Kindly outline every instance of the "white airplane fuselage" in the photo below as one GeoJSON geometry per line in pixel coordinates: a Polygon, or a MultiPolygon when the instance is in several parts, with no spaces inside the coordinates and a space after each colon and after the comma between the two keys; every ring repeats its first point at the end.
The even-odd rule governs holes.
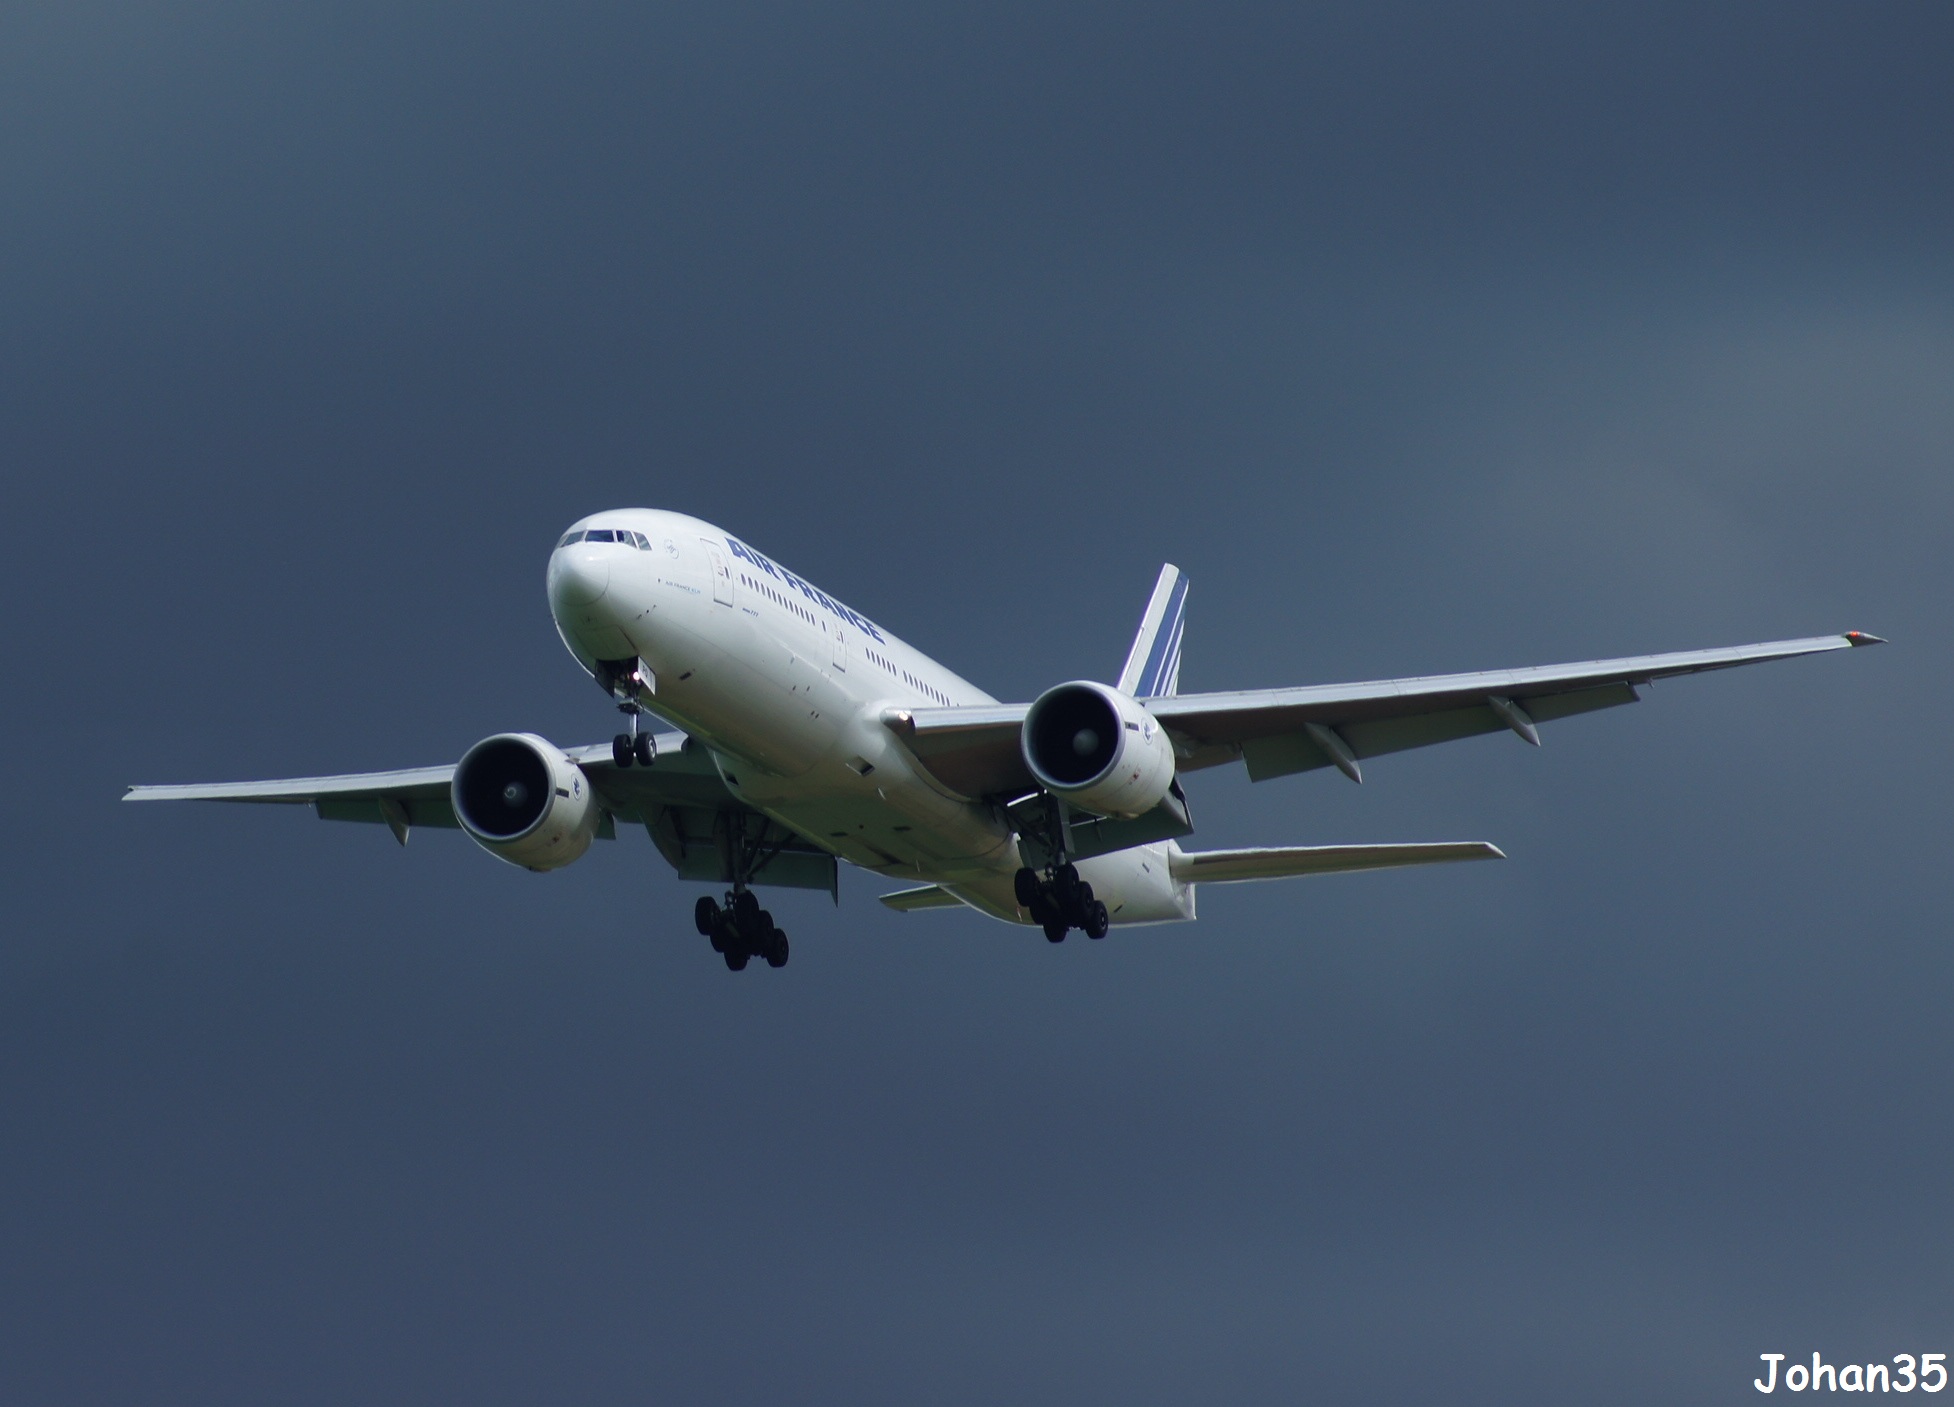
{"type": "MultiPolygon", "coordinates": [[[[674,512],[631,508],[596,514],[573,525],[569,536],[593,531],[625,534],[623,541],[577,541],[555,549],[548,568],[548,597],[556,625],[569,651],[595,675],[606,661],[642,660],[651,673],[642,703],[707,749],[727,787],[740,801],[856,866],[905,883],[939,884],[975,907],[1006,921],[1031,922],[1014,898],[1013,875],[1024,863],[1013,826],[1001,808],[951,792],[916,761],[883,721],[886,710],[996,703],[991,696],[798,575],[714,525],[674,512]]],[[[1193,919],[1193,887],[1170,876],[1171,840],[1081,860],[1077,865],[1117,925],[1193,919]]]]}

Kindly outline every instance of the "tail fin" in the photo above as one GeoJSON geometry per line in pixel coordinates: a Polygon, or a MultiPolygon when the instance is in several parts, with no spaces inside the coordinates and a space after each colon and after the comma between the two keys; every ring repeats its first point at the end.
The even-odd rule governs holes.
{"type": "Polygon", "coordinates": [[[1124,692],[1140,698],[1169,696],[1177,693],[1185,609],[1189,582],[1176,565],[1164,564],[1116,686],[1124,692]]]}

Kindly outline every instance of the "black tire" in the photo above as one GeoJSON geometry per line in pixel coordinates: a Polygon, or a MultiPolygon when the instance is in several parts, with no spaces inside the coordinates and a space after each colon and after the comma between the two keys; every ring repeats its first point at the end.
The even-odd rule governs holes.
{"type": "Polygon", "coordinates": [[[641,732],[636,737],[632,751],[638,766],[651,767],[655,760],[654,744],[652,734],[648,732],[641,732]]]}
{"type": "Polygon", "coordinates": [[[782,930],[773,929],[766,951],[766,960],[771,968],[782,968],[787,964],[789,956],[789,944],[787,936],[782,930]]]}
{"type": "Polygon", "coordinates": [[[1040,894],[1029,907],[1029,913],[1033,923],[1043,926],[1063,921],[1057,906],[1049,897],[1040,894]]]}
{"type": "Polygon", "coordinates": [[[1059,865],[1054,873],[1053,882],[1054,889],[1061,895],[1068,895],[1079,886],[1080,880],[1076,867],[1069,863],[1059,865]]]}
{"type": "Polygon", "coordinates": [[[758,908],[752,917],[750,930],[756,939],[755,947],[763,950],[772,933],[776,931],[770,911],[758,908]]]}
{"type": "Polygon", "coordinates": [[[1096,940],[1104,938],[1109,930],[1110,922],[1109,914],[1103,902],[1095,901],[1087,908],[1085,923],[1081,925],[1089,939],[1096,940]]]}
{"type": "Polygon", "coordinates": [[[630,767],[634,759],[632,739],[629,734],[619,733],[613,738],[612,751],[614,764],[620,768],[630,767]]]}
{"type": "Polygon", "coordinates": [[[1062,920],[1053,920],[1043,923],[1043,930],[1048,942],[1053,944],[1062,943],[1071,927],[1062,920]]]}
{"type": "Polygon", "coordinates": [[[711,937],[719,924],[721,912],[717,903],[709,896],[701,896],[695,905],[695,925],[700,935],[711,937]]]}
{"type": "Polygon", "coordinates": [[[1083,929],[1088,926],[1087,920],[1095,902],[1095,897],[1090,884],[1081,882],[1068,897],[1062,910],[1073,926],[1083,929]]]}
{"type": "Polygon", "coordinates": [[[1031,909],[1042,894],[1042,885],[1036,872],[1029,867],[1017,869],[1014,879],[1014,892],[1016,901],[1021,908],[1031,909]]]}
{"type": "Polygon", "coordinates": [[[728,969],[735,972],[744,970],[748,964],[750,955],[742,948],[731,948],[725,952],[724,959],[728,969]]]}
{"type": "Polygon", "coordinates": [[[759,910],[758,900],[750,890],[740,890],[733,896],[731,911],[736,921],[743,930],[748,927],[759,910]]]}

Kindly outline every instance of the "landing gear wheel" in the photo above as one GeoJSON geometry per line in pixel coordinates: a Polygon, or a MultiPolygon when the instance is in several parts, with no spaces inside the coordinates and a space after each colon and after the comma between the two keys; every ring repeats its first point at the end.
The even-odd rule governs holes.
{"type": "Polygon", "coordinates": [[[620,768],[629,767],[634,759],[634,745],[631,735],[627,733],[619,733],[613,738],[612,751],[614,764],[620,768]]]}
{"type": "Polygon", "coordinates": [[[742,929],[749,927],[759,910],[758,901],[750,890],[741,889],[732,895],[729,907],[735,920],[742,929]]]}
{"type": "Polygon", "coordinates": [[[1108,931],[1110,921],[1108,912],[1104,903],[1096,900],[1086,907],[1085,922],[1081,926],[1089,939],[1095,940],[1102,939],[1108,931]]]}
{"type": "Polygon", "coordinates": [[[1056,944],[1061,943],[1065,940],[1070,926],[1062,920],[1054,919],[1043,924],[1043,931],[1049,943],[1056,944]]]}
{"type": "Polygon", "coordinates": [[[711,937],[719,925],[722,912],[716,902],[709,896],[701,896],[695,906],[695,925],[700,935],[711,937]]]}
{"type": "Polygon", "coordinates": [[[789,945],[787,935],[776,927],[772,932],[764,955],[769,966],[777,969],[786,966],[789,956],[789,945]]]}
{"type": "Polygon", "coordinates": [[[1016,901],[1021,908],[1031,909],[1042,894],[1042,886],[1036,872],[1029,867],[1017,869],[1014,879],[1014,892],[1016,901]]]}
{"type": "Polygon", "coordinates": [[[742,948],[729,948],[724,955],[725,962],[728,969],[735,972],[744,970],[748,964],[750,955],[742,948]]]}
{"type": "Polygon", "coordinates": [[[643,732],[636,735],[631,749],[638,766],[651,767],[655,760],[653,737],[649,732],[643,732]]]}

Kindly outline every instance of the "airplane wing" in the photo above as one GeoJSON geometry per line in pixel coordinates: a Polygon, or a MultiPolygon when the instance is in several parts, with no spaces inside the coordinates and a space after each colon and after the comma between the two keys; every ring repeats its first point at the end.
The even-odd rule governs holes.
{"type": "MultiPolygon", "coordinates": [[[[1805,639],[1509,670],[1294,688],[1156,697],[1140,701],[1167,728],[1175,743],[1178,771],[1191,771],[1242,759],[1253,781],[1332,766],[1360,782],[1362,759],[1478,734],[1510,730],[1537,746],[1539,724],[1638,700],[1638,687],[1660,679],[1882,642],[1879,638],[1855,631],[1805,639]]],[[[1028,703],[940,709],[890,710],[883,718],[942,783],[965,796],[1015,797],[1036,788],[1019,755],[1019,734],[1028,703]]]]}
{"type": "MultiPolygon", "coordinates": [[[[608,742],[564,750],[591,782],[603,811],[596,835],[615,839],[617,820],[644,825],[660,852],[683,879],[730,884],[729,847],[731,838],[743,828],[748,846],[773,855],[753,876],[753,884],[836,890],[838,875],[835,856],[740,803],[727,789],[710,757],[680,732],[656,734],[657,760],[652,767],[617,768],[608,742]]],[[[235,783],[133,786],[124,801],[195,800],[310,805],[321,819],[385,823],[403,846],[414,825],[459,829],[449,797],[454,764],[346,775],[235,783]]]]}

